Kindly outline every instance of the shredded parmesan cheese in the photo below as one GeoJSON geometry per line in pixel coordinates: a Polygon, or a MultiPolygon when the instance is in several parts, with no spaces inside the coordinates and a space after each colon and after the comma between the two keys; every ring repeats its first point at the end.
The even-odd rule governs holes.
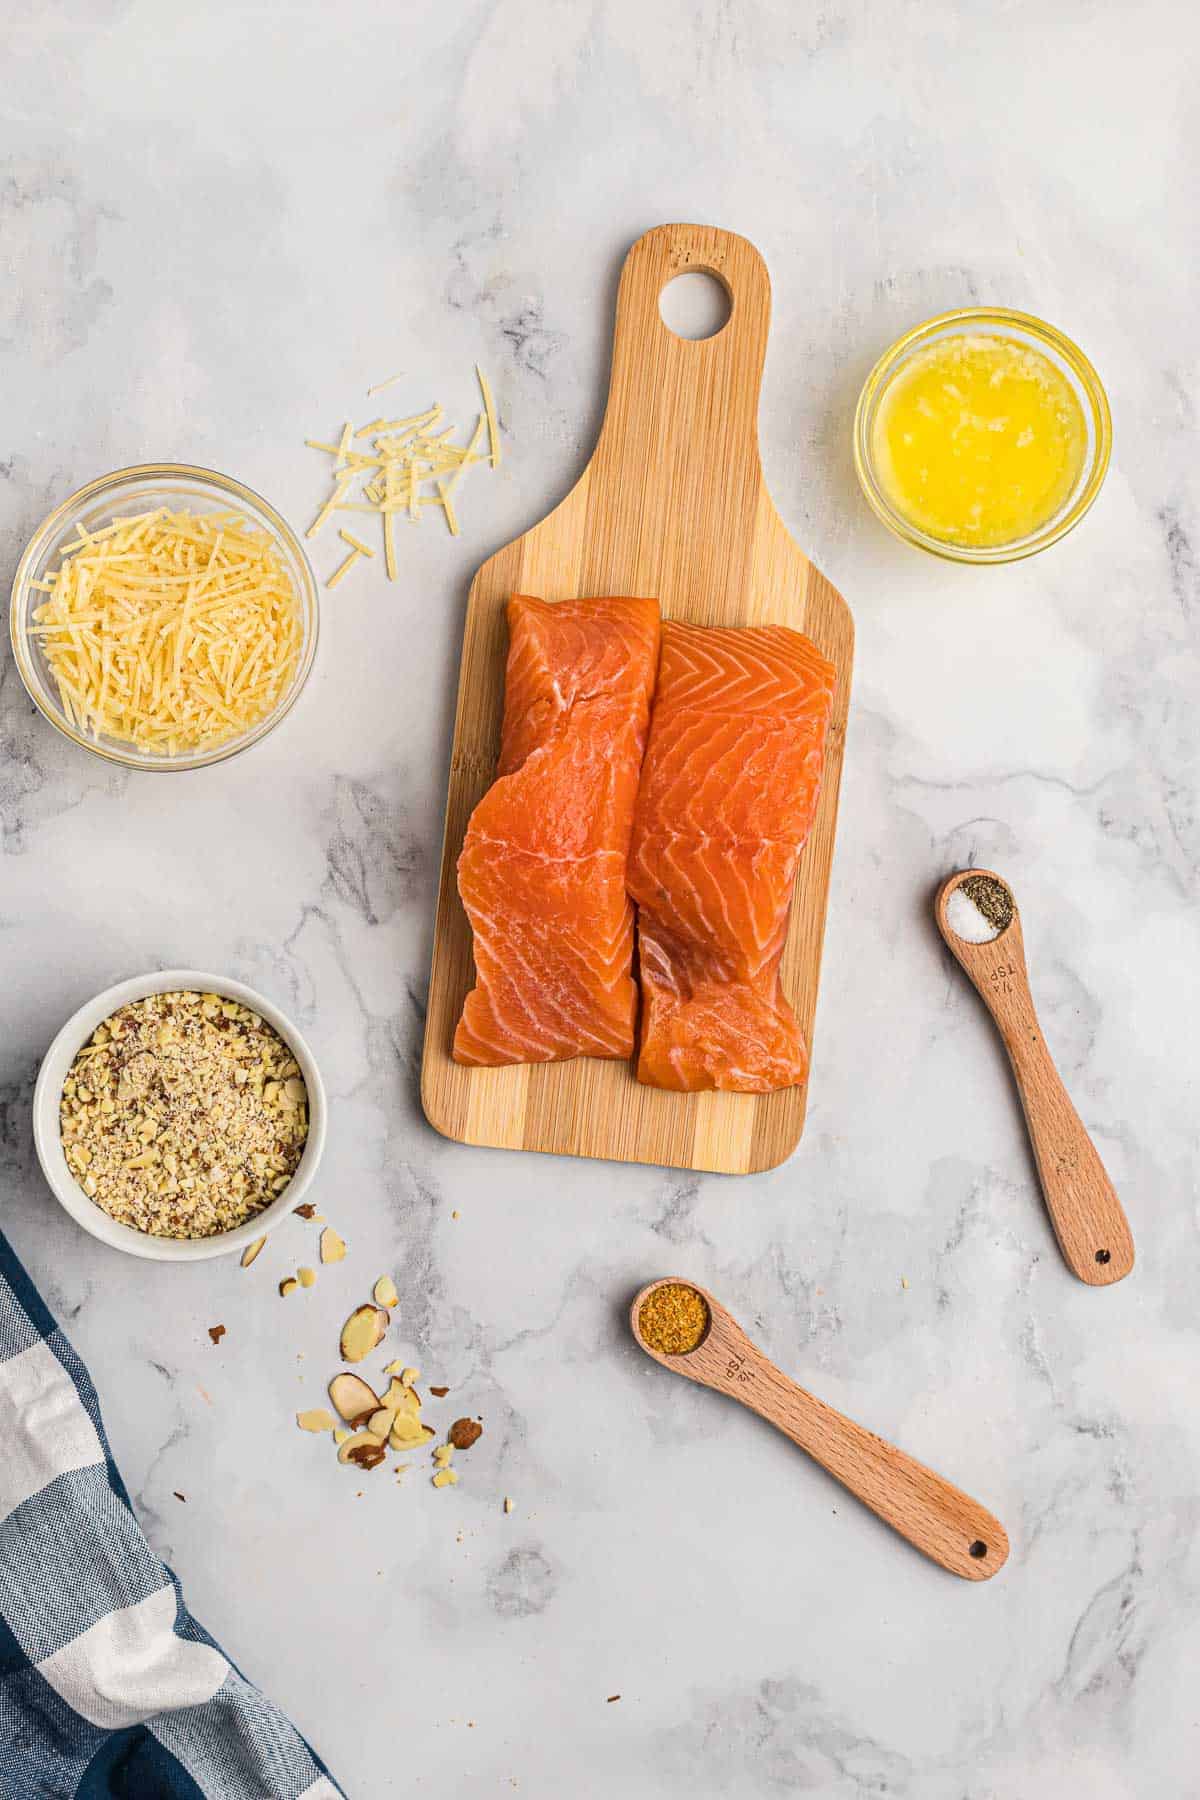
{"type": "Polygon", "coordinates": [[[129,743],[142,751],[170,755],[215,746],[253,728],[270,714],[287,692],[299,662],[304,638],[297,594],[272,537],[233,512],[197,514],[163,509],[114,520],[93,534],[77,525],[78,541],[64,550],[58,569],[37,586],[48,596],[32,619],[67,717],[76,730],[129,743]]]}
{"type": "MultiPolygon", "coordinates": [[[[389,581],[396,578],[395,520],[399,515],[417,523],[426,507],[440,509],[453,536],[461,532],[453,495],[465,469],[476,462],[497,467],[500,461],[500,438],[493,396],[483,371],[476,366],[483,406],[467,445],[451,442],[456,427],[443,424],[443,407],[437,403],[416,414],[394,419],[379,417],[353,431],[345,424],[339,441],[306,440],[307,445],[333,458],[333,489],[306,535],[314,537],[335,512],[373,513],[381,517],[385,564],[389,581]],[[369,448],[357,448],[365,438],[371,440],[369,448]],[[486,431],[487,449],[480,447],[486,431]]],[[[338,534],[355,552],[343,560],[326,584],[331,588],[341,582],[361,556],[373,556],[373,550],[341,527],[338,534]]],[[[368,391],[375,393],[399,377],[393,377],[368,391]]]]}
{"type": "Polygon", "coordinates": [[[373,558],[375,554],[374,550],[343,528],[339,528],[339,535],[343,541],[368,558],[373,558]]]}

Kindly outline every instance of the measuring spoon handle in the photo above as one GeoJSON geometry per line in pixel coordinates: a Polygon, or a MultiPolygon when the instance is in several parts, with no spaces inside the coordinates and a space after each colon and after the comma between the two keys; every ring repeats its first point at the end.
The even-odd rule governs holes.
{"type": "Polygon", "coordinates": [[[1136,1257],[1129,1223],[1099,1155],[1070,1098],[1046,1046],[1031,1000],[1020,1029],[1002,1033],[1019,1093],[1049,1215],[1064,1258],[1073,1274],[1088,1285],[1108,1285],[1130,1274],[1136,1257]]]}
{"type": "Polygon", "coordinates": [[[944,937],[993,1016],[1012,1066],[1049,1215],[1064,1258],[1073,1274],[1087,1285],[1109,1285],[1129,1274],[1135,1262],[1134,1244],[1127,1218],[1100,1158],[1068,1094],[1044,1040],[1030,992],[1020,920],[1017,916],[999,939],[983,945],[962,945],[943,927],[944,937]]]}
{"type": "Polygon", "coordinates": [[[984,1580],[997,1573],[1007,1559],[1009,1547],[1005,1529],[987,1509],[927,1467],[832,1408],[787,1378],[747,1340],[749,1350],[738,1372],[718,1383],[722,1389],[778,1428],[918,1550],[950,1572],[970,1580],[984,1580]]]}

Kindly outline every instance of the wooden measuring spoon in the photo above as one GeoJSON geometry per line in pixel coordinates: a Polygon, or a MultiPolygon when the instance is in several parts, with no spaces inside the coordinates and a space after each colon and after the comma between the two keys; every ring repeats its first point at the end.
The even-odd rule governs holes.
{"type": "Polygon", "coordinates": [[[1047,1207],[1063,1256],[1073,1274],[1088,1285],[1111,1285],[1132,1270],[1135,1258],[1132,1236],[1124,1211],[1096,1150],[1071,1101],[1044,1042],[1029,988],[1019,912],[1007,883],[989,870],[967,869],[952,875],[938,893],[934,912],[942,936],[990,1011],[1009,1057],[1024,1112],[1047,1207]],[[1012,905],[1010,922],[988,942],[971,942],[956,931],[946,911],[951,897],[964,881],[979,877],[1000,884],[1012,905]]]}
{"type": "Polygon", "coordinates": [[[997,1519],[978,1503],[914,1459],[841,1414],[791,1381],[764,1356],[729,1312],[706,1290],[680,1277],[664,1277],[645,1286],[634,1299],[630,1314],[633,1334],[640,1347],[665,1368],[735,1399],[775,1426],[920,1551],[952,1573],[974,1581],[987,1580],[1001,1569],[1009,1553],[1008,1537],[997,1519]],[[707,1302],[710,1324],[699,1346],[685,1354],[661,1354],[643,1338],[638,1318],[644,1301],[658,1288],[673,1285],[690,1288],[707,1302]]]}

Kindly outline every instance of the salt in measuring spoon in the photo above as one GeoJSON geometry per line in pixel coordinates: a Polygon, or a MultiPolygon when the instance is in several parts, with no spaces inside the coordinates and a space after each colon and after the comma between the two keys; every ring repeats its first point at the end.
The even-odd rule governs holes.
{"type": "Polygon", "coordinates": [[[988,869],[967,869],[950,876],[935,901],[935,917],[943,938],[985,1003],[999,1031],[1014,1074],[1049,1215],[1064,1258],[1073,1274],[1088,1285],[1109,1285],[1129,1274],[1135,1261],[1134,1245],[1126,1216],[1098,1154],[1071,1101],[1044,1042],[1030,993],[1019,912],[1007,883],[988,869]]]}
{"type": "Polygon", "coordinates": [[[920,1463],[816,1398],[783,1375],[748,1337],[733,1316],[709,1292],[682,1277],[664,1277],[645,1286],[633,1301],[630,1318],[634,1339],[649,1356],[673,1372],[737,1400],[780,1430],[922,1553],[952,1573],[976,1582],[996,1575],[1008,1557],[1009,1544],[1003,1526],[984,1507],[920,1463]],[[639,1319],[643,1303],[658,1289],[675,1285],[699,1295],[708,1308],[708,1328],[696,1347],[680,1355],[656,1350],[643,1335],[639,1319]]]}

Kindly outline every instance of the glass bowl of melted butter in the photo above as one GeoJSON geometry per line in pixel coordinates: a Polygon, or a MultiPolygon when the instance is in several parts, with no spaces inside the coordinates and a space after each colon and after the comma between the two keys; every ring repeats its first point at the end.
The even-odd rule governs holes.
{"type": "Polygon", "coordinates": [[[1004,309],[968,308],[937,316],[905,334],[877,361],[860,394],[854,430],[855,466],[867,500],[879,518],[900,538],[941,557],[969,563],[1005,563],[1034,554],[1060,539],[1083,518],[1103,483],[1111,451],[1111,416],[1103,387],[1091,362],[1068,337],[1032,315],[1004,309]]]}

